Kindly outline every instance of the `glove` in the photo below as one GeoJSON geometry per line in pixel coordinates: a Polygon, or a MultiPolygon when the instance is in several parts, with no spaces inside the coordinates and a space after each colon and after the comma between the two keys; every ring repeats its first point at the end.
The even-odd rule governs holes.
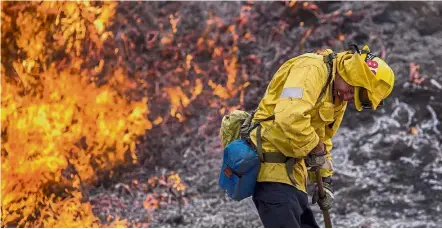
{"type": "Polygon", "coordinates": [[[324,179],[332,176],[333,174],[334,169],[333,168],[333,164],[330,157],[330,159],[327,158],[324,164],[320,167],[319,168],[317,167],[310,168],[308,171],[308,179],[310,183],[310,184],[314,184],[317,182],[316,177],[316,170],[319,169],[320,171],[320,176],[324,179]]]}
{"type": "Polygon", "coordinates": [[[326,154],[323,150],[322,152],[317,152],[308,154],[306,158],[305,159],[305,163],[307,167],[319,167],[323,165],[325,163],[326,159],[326,154]]]}
{"type": "Polygon", "coordinates": [[[321,210],[329,210],[332,206],[332,205],[334,198],[333,191],[331,183],[331,178],[329,177],[325,178],[322,179],[326,181],[323,181],[323,184],[325,196],[322,198],[319,197],[319,191],[317,185],[315,186],[315,190],[313,194],[312,200],[312,204],[318,203],[319,206],[321,210]]]}
{"type": "Polygon", "coordinates": [[[320,141],[316,147],[310,152],[304,160],[307,167],[318,167],[324,164],[326,160],[325,144],[320,141]]]}
{"type": "Polygon", "coordinates": [[[309,153],[305,159],[304,160],[306,166],[309,167],[318,167],[324,164],[326,159],[325,156],[326,155],[324,150],[320,151],[314,152],[309,153]]]}

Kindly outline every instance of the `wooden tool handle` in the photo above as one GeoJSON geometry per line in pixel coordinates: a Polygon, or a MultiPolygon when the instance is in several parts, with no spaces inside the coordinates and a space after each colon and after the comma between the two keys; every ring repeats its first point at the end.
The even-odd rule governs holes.
{"type": "MultiPolygon", "coordinates": [[[[325,193],[323,184],[321,175],[320,174],[320,170],[318,167],[315,172],[316,176],[317,183],[318,189],[318,193],[320,198],[324,198],[326,194],[325,193]]],[[[330,215],[328,210],[322,210],[323,214],[324,222],[326,228],[332,228],[332,225],[330,215]]]]}

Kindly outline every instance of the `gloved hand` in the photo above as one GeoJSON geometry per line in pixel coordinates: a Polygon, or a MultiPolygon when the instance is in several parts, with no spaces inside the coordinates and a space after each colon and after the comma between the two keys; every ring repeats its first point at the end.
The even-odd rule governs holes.
{"type": "Polygon", "coordinates": [[[323,143],[320,141],[316,147],[310,152],[304,160],[305,163],[307,167],[318,167],[324,164],[326,160],[326,155],[324,143],[323,143]]]}
{"type": "Polygon", "coordinates": [[[323,184],[325,196],[322,198],[319,197],[319,192],[317,184],[315,187],[315,190],[313,194],[312,200],[312,204],[318,203],[319,206],[321,210],[329,210],[332,206],[332,205],[334,198],[333,191],[330,178],[325,178],[325,181],[323,181],[323,184]]]}

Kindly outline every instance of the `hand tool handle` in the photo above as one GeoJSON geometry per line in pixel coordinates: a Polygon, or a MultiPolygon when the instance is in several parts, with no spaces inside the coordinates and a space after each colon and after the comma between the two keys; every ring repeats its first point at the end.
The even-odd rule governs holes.
{"type": "MultiPolygon", "coordinates": [[[[320,198],[324,198],[326,194],[325,193],[323,185],[322,178],[320,174],[320,170],[318,167],[315,172],[316,173],[316,177],[318,189],[318,193],[320,198]]],[[[332,228],[332,225],[330,215],[328,210],[322,210],[323,214],[324,221],[326,229],[327,228],[332,228]]]]}

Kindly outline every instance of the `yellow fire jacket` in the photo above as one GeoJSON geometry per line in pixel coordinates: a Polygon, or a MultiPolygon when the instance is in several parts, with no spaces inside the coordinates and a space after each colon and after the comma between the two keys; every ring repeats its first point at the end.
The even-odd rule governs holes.
{"type": "MultiPolygon", "coordinates": [[[[308,53],[289,60],[282,65],[272,78],[263,98],[260,102],[256,113],[254,117],[254,121],[267,118],[275,113],[275,120],[262,122],[262,148],[264,152],[280,152],[289,157],[300,158],[293,167],[293,174],[297,182],[296,186],[291,182],[286,172],[285,163],[262,163],[257,182],[278,182],[292,185],[305,193],[308,176],[307,169],[303,159],[321,140],[326,144],[328,162],[324,166],[328,168],[321,169],[321,176],[331,176],[333,172],[331,161],[332,138],[340,126],[347,105],[345,101],[334,103],[331,82],[321,100],[317,101],[321,91],[328,79],[328,71],[322,55],[308,53]]],[[[256,146],[256,128],[251,134],[251,139],[256,146]]],[[[333,62],[332,76],[334,80],[336,69],[336,58],[333,62]]]]}

